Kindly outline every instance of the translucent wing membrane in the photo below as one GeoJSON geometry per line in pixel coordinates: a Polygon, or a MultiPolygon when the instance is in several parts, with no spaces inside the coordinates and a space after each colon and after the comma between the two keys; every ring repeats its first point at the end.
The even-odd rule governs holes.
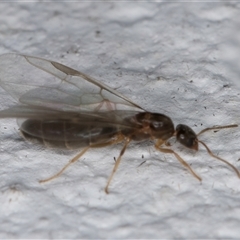
{"type": "Polygon", "coordinates": [[[131,123],[130,118],[135,116],[136,112],[127,110],[117,110],[102,112],[87,111],[71,112],[67,112],[55,110],[50,109],[42,107],[38,107],[19,105],[17,105],[10,108],[0,111],[0,118],[20,118],[37,119],[35,118],[42,119],[58,119],[67,120],[69,119],[74,121],[76,118],[78,122],[81,122],[87,124],[96,123],[94,124],[103,123],[115,125],[122,125],[128,127],[133,127],[131,123]]]}
{"type": "Polygon", "coordinates": [[[56,62],[51,61],[40,58],[16,54],[6,54],[0,56],[0,86],[8,92],[15,100],[24,105],[39,107],[67,112],[94,111],[125,110],[142,111],[143,109],[116,91],[85,74],[56,62]]]}

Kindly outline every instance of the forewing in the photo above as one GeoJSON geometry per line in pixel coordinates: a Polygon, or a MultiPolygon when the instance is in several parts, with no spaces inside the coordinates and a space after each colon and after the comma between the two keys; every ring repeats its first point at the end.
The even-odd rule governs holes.
{"type": "Polygon", "coordinates": [[[34,107],[41,107],[54,110],[67,112],[96,111],[125,110],[142,111],[143,109],[116,91],[85,74],[56,62],[40,58],[17,54],[5,54],[0,56],[0,86],[4,89],[16,100],[21,104],[30,106],[34,112],[34,107]]]}
{"type": "Polygon", "coordinates": [[[89,122],[93,123],[94,122],[101,122],[105,124],[104,126],[108,125],[124,125],[127,127],[132,127],[132,121],[128,121],[138,113],[136,111],[124,110],[118,110],[102,112],[91,111],[69,112],[55,110],[49,109],[42,107],[38,107],[23,105],[17,105],[0,111],[0,118],[10,118],[31,119],[35,119],[44,120],[48,119],[53,120],[53,119],[70,120],[75,120],[84,124],[88,124],[89,122]]]}

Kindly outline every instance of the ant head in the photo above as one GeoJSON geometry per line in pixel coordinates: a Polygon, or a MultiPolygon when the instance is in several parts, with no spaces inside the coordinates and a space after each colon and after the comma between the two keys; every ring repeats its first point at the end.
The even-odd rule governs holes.
{"type": "Polygon", "coordinates": [[[193,149],[197,151],[198,149],[198,141],[196,133],[189,127],[187,125],[179,124],[176,128],[176,137],[177,141],[181,143],[183,145],[188,148],[193,149]]]}

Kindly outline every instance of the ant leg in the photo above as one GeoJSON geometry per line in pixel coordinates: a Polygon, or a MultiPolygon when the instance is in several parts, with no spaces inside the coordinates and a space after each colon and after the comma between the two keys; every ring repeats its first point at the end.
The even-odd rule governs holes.
{"type": "Polygon", "coordinates": [[[59,172],[52,176],[46,179],[40,180],[39,179],[39,183],[42,183],[47,182],[54,179],[55,178],[56,178],[62,174],[65,169],[69,167],[72,163],[76,162],[90,147],[91,146],[89,146],[85,148],[78,154],[67,163],[59,172]]]}
{"type": "Polygon", "coordinates": [[[192,175],[200,181],[202,181],[201,177],[196,174],[189,164],[180,157],[176,152],[171,149],[166,148],[162,148],[161,146],[164,142],[162,140],[158,140],[155,146],[155,148],[164,153],[170,153],[175,155],[175,156],[182,165],[189,170],[192,175]]]}
{"type": "Polygon", "coordinates": [[[131,139],[128,138],[125,143],[124,146],[121,151],[119,156],[118,157],[113,169],[111,174],[108,180],[105,188],[105,192],[108,194],[109,193],[108,188],[111,181],[113,177],[113,176],[117,169],[120,163],[121,159],[121,158],[123,155],[127,147],[131,140],[131,139]]]}
{"type": "Polygon", "coordinates": [[[75,162],[82,156],[86,153],[86,151],[90,149],[91,148],[98,148],[103,147],[117,143],[121,141],[122,141],[122,136],[120,135],[116,137],[118,138],[113,139],[109,142],[105,143],[102,143],[90,145],[85,148],[78,154],[67,163],[59,172],[52,176],[46,179],[41,180],[38,182],[42,183],[47,182],[54,179],[55,178],[61,175],[71,164],[75,162]]]}

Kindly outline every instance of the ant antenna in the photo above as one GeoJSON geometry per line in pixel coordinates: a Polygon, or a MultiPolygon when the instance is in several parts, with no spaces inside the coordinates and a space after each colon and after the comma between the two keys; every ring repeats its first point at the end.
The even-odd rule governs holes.
{"type": "MultiPolygon", "coordinates": [[[[236,173],[239,178],[240,178],[240,173],[238,169],[230,163],[227,161],[219,157],[212,153],[212,152],[205,143],[197,139],[197,142],[201,143],[206,149],[210,156],[212,156],[212,157],[217,159],[223,162],[232,168],[236,173]]],[[[218,126],[204,129],[197,134],[197,136],[198,136],[203,133],[210,130],[216,130],[228,128],[238,127],[238,125],[236,124],[232,124],[234,125],[218,126]]]]}

